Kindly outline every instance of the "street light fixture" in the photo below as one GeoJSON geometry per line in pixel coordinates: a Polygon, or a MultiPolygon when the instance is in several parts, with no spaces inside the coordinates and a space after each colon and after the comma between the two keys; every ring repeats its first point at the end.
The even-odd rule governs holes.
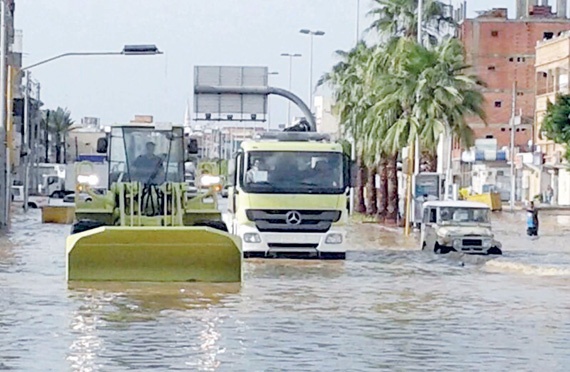
{"type": "Polygon", "coordinates": [[[164,54],[154,45],[125,45],[122,51],[118,52],[78,52],[64,53],[47,59],[25,67],[21,68],[20,71],[25,71],[38,66],[52,61],[58,59],[65,57],[74,56],[101,56],[124,55],[135,55],[139,56],[144,55],[157,55],[164,54]]]}
{"type": "Polygon", "coordinates": [[[316,30],[302,29],[301,28],[300,33],[307,35],[310,35],[311,42],[310,59],[310,84],[309,105],[312,112],[313,104],[313,48],[313,42],[314,36],[321,36],[325,35],[325,31],[316,30]]]}
{"type": "MultiPolygon", "coordinates": [[[[291,93],[292,87],[292,62],[293,58],[302,57],[302,55],[298,53],[282,53],[281,56],[284,57],[288,57],[289,59],[289,85],[288,89],[291,93]]],[[[288,109],[287,124],[289,125],[291,121],[291,102],[289,101],[288,105],[288,109]]]]}
{"type": "MultiPolygon", "coordinates": [[[[24,127],[24,141],[25,145],[28,145],[28,136],[30,132],[29,123],[29,119],[27,111],[28,107],[29,94],[30,74],[29,70],[33,68],[64,57],[73,56],[90,56],[135,55],[139,56],[148,55],[155,55],[164,54],[158,49],[157,45],[125,45],[121,52],[76,52],[64,53],[44,60],[22,68],[19,71],[24,72],[26,80],[26,86],[24,94],[25,104],[24,127]]],[[[27,212],[28,207],[30,154],[26,155],[25,163],[24,202],[24,208],[27,212]]],[[[32,155],[33,161],[37,161],[35,147],[33,147],[32,155]]],[[[7,162],[7,168],[9,165],[7,162]]]]}

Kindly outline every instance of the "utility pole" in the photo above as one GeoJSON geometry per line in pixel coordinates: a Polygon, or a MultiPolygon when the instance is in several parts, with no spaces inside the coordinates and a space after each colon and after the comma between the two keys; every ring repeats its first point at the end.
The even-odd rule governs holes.
{"type": "MultiPolygon", "coordinates": [[[[298,53],[282,53],[281,56],[290,58],[289,59],[289,85],[288,89],[291,93],[292,89],[292,61],[294,57],[301,57],[302,55],[298,53]]],[[[290,125],[291,121],[291,103],[289,100],[288,105],[287,123],[286,126],[290,125]]]]}
{"type": "MultiPolygon", "coordinates": [[[[420,172],[420,155],[419,136],[417,133],[414,139],[410,144],[408,156],[413,158],[413,164],[413,172],[409,172],[409,177],[412,179],[408,181],[406,216],[407,214],[406,225],[408,225],[415,220],[416,203],[414,197],[414,192],[416,177],[420,172]]],[[[423,37],[422,30],[423,24],[422,20],[423,16],[423,0],[418,0],[417,40],[419,45],[423,45],[423,37]]],[[[410,233],[409,228],[405,230],[405,235],[409,236],[410,233]]],[[[416,100],[419,100],[420,96],[416,95],[416,100]]]]}
{"type": "Polygon", "coordinates": [[[29,183],[30,179],[29,177],[30,155],[30,143],[29,138],[31,131],[30,131],[29,108],[30,75],[29,71],[25,71],[25,78],[24,101],[24,114],[23,133],[23,146],[26,152],[26,155],[24,161],[24,178],[23,182],[24,190],[24,211],[28,212],[29,188],[29,183]]]}
{"type": "Polygon", "coordinates": [[[37,108],[36,113],[39,113],[40,117],[35,117],[34,128],[35,128],[34,133],[33,153],[34,175],[34,193],[36,193],[38,189],[39,182],[39,155],[38,151],[40,138],[39,139],[41,120],[41,96],[40,98],[41,86],[39,81],[36,86],[36,98],[38,107],[37,108]]]}
{"type": "Polygon", "coordinates": [[[357,0],[356,22],[356,43],[357,45],[360,37],[360,0],[357,0]]]}
{"type": "Polygon", "coordinates": [[[0,125],[1,129],[0,136],[0,221],[0,227],[7,227],[9,223],[9,210],[11,199],[11,185],[9,185],[9,148],[7,145],[7,134],[8,132],[6,106],[6,90],[7,66],[6,53],[7,49],[6,30],[6,5],[4,1],[0,0],[0,90],[0,125]]]}
{"type": "Polygon", "coordinates": [[[510,130],[511,128],[510,138],[510,165],[511,181],[510,204],[510,210],[514,212],[515,196],[515,192],[516,182],[515,175],[514,154],[515,132],[515,121],[516,109],[517,85],[516,80],[513,82],[512,95],[511,117],[510,130]]]}

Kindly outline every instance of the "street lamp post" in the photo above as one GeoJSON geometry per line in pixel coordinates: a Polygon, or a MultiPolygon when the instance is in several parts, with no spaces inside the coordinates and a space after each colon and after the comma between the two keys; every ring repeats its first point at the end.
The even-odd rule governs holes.
{"type": "MultiPolygon", "coordinates": [[[[293,58],[302,57],[302,55],[298,53],[282,53],[281,56],[290,58],[289,59],[289,83],[288,90],[291,91],[292,89],[292,62],[293,58]]],[[[291,103],[289,100],[288,107],[287,125],[289,125],[291,121],[291,103]]]]}
{"type": "MultiPolygon", "coordinates": [[[[29,70],[36,67],[64,57],[75,56],[102,56],[125,55],[155,55],[164,54],[154,45],[125,45],[122,51],[116,52],[79,52],[63,53],[22,68],[19,71],[24,72],[26,84],[24,91],[24,121],[23,126],[24,146],[28,145],[27,149],[26,158],[24,161],[24,207],[27,212],[28,208],[29,188],[30,149],[28,136],[32,133],[30,128],[28,108],[29,102],[30,78],[30,74],[29,70]]],[[[33,147],[33,156],[32,161],[37,161],[35,154],[37,146],[34,142],[33,147]]],[[[6,111],[1,108],[6,106],[0,104],[0,111],[6,111]]],[[[5,115],[0,120],[5,124],[5,115]]],[[[5,201],[9,204],[10,198],[5,201]]],[[[4,79],[1,80],[4,84],[4,79]]],[[[2,0],[2,7],[4,5],[2,0]]]]}
{"type": "MultiPolygon", "coordinates": [[[[268,102],[267,107],[267,130],[269,133],[270,125],[270,116],[269,101],[269,97],[267,97],[268,102]]],[[[272,75],[277,75],[280,73],[276,71],[272,71],[267,73],[268,77],[272,75]]]]}
{"type": "Polygon", "coordinates": [[[310,46],[310,82],[309,103],[309,107],[312,112],[313,104],[313,90],[314,92],[313,83],[313,52],[314,36],[321,36],[325,35],[325,32],[317,30],[313,31],[308,29],[303,29],[299,32],[310,36],[311,43],[310,46]]]}

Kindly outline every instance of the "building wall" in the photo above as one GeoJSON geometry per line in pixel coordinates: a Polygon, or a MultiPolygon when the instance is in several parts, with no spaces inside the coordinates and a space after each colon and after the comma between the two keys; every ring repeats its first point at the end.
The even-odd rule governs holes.
{"type": "Polygon", "coordinates": [[[338,118],[333,114],[332,99],[328,97],[322,96],[318,96],[314,98],[315,115],[317,127],[317,131],[320,133],[326,133],[337,138],[340,134],[340,126],[338,118]]]}
{"type": "Polygon", "coordinates": [[[483,17],[464,20],[460,26],[459,35],[466,49],[466,63],[472,67],[470,72],[475,74],[485,82],[486,86],[483,91],[486,100],[485,105],[488,127],[478,118],[470,118],[469,122],[473,127],[477,137],[484,138],[491,135],[498,139],[498,147],[508,146],[510,142],[509,120],[511,116],[513,96],[513,82],[517,81],[515,113],[522,111],[523,124],[515,134],[515,146],[526,147],[532,135],[531,127],[534,120],[535,95],[535,51],[536,43],[544,38],[546,33],[552,33],[554,36],[563,31],[570,30],[570,20],[562,18],[546,18],[532,17],[524,19],[506,19],[506,11],[497,13],[501,17],[483,17]]]}

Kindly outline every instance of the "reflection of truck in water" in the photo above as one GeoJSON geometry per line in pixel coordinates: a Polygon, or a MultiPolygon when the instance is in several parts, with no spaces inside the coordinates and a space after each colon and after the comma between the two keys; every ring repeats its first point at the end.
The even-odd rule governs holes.
{"type": "Polygon", "coordinates": [[[244,257],[288,257],[334,259],[344,259],[346,254],[344,225],[348,217],[347,200],[351,180],[350,173],[351,163],[340,144],[330,142],[327,136],[312,132],[266,133],[260,139],[243,142],[236,156],[229,166],[229,211],[231,215],[230,230],[242,238],[244,257]]]}

